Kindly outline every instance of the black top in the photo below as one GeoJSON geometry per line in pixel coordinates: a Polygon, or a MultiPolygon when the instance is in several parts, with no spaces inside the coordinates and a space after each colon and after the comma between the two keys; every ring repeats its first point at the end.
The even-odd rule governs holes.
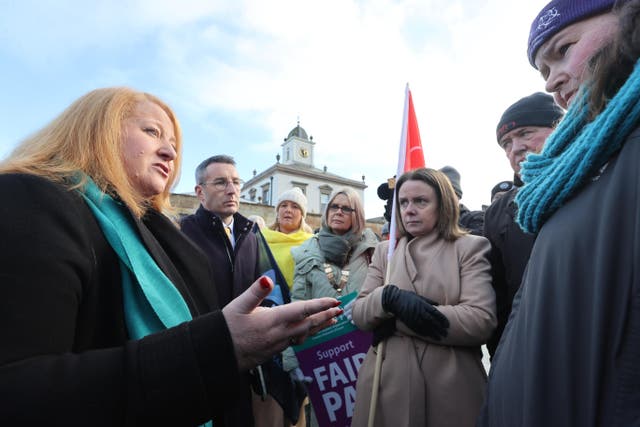
{"type": "Polygon", "coordinates": [[[230,335],[221,311],[211,312],[218,304],[210,285],[213,277],[205,256],[163,215],[152,211],[141,221],[135,220],[143,241],[153,258],[179,291],[196,319],[136,341],[130,341],[124,323],[120,269],[117,256],[105,239],[90,209],[76,192],[38,177],[15,174],[0,175],[0,283],[0,425],[61,425],[70,426],[105,425],[197,425],[209,419],[222,419],[226,406],[238,393],[239,374],[230,335]]]}
{"type": "Polygon", "coordinates": [[[510,314],[513,299],[520,286],[523,274],[527,264],[535,239],[535,235],[525,233],[516,222],[517,207],[514,200],[519,188],[515,187],[490,205],[485,213],[484,220],[484,233],[491,243],[490,261],[492,268],[492,285],[496,294],[496,299],[498,323],[497,327],[487,344],[489,354],[493,357],[510,314]]]}
{"type": "Polygon", "coordinates": [[[637,426],[640,419],[640,182],[638,171],[640,160],[640,131],[636,130],[616,157],[609,162],[604,172],[556,211],[540,230],[523,279],[523,283],[515,298],[512,313],[491,366],[485,406],[479,426],[637,426]]]}
{"type": "MultiPolygon", "coordinates": [[[[217,293],[220,307],[224,306],[247,289],[261,274],[258,267],[258,245],[256,236],[251,230],[253,223],[239,213],[234,214],[233,232],[236,246],[232,246],[227,236],[222,222],[219,217],[200,206],[195,214],[183,218],[181,222],[181,229],[207,256],[216,279],[215,284],[211,284],[217,293]]],[[[250,427],[254,425],[251,390],[252,377],[248,374],[242,376],[241,382],[242,394],[233,404],[228,406],[225,421],[227,425],[241,427],[245,426],[250,427]]]]}
{"type": "Polygon", "coordinates": [[[484,218],[484,212],[480,210],[478,211],[470,211],[467,207],[460,203],[459,207],[460,211],[459,220],[459,226],[473,235],[479,236],[483,236],[484,218]]]}
{"type": "Polygon", "coordinates": [[[219,217],[200,206],[195,214],[183,218],[180,225],[183,232],[195,243],[200,247],[210,260],[216,282],[219,301],[222,307],[246,290],[261,274],[258,268],[258,246],[255,234],[251,230],[253,223],[239,213],[234,214],[234,225],[235,247],[231,246],[224,229],[223,223],[219,217]]]}

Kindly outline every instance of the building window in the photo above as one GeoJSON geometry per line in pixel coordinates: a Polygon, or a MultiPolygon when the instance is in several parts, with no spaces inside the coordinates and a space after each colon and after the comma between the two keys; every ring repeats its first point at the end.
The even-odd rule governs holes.
{"type": "Polygon", "coordinates": [[[262,194],[262,203],[265,204],[269,205],[271,201],[270,198],[270,184],[265,184],[261,186],[262,194]]]}
{"type": "Polygon", "coordinates": [[[299,182],[292,181],[291,183],[293,187],[297,187],[300,188],[300,189],[305,196],[307,195],[307,191],[306,190],[308,185],[307,183],[299,182]]]}
{"type": "Polygon", "coordinates": [[[332,192],[332,188],[327,185],[325,185],[319,188],[320,194],[320,215],[324,214],[332,192]]]}
{"type": "Polygon", "coordinates": [[[257,190],[254,188],[253,188],[249,191],[250,201],[255,203],[257,190]]]}

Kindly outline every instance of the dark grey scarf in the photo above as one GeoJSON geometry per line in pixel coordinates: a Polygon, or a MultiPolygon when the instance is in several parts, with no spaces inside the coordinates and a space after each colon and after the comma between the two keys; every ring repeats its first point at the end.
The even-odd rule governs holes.
{"type": "Polygon", "coordinates": [[[336,265],[341,268],[345,266],[348,262],[351,251],[361,239],[361,234],[355,235],[351,230],[342,235],[335,234],[325,225],[323,225],[318,234],[318,241],[320,249],[324,257],[327,261],[336,265]]]}

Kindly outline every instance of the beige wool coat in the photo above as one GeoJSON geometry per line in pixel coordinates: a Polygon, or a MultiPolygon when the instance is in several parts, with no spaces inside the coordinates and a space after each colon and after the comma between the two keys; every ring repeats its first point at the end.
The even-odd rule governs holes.
{"type": "MultiPolygon", "coordinates": [[[[440,341],[417,335],[400,321],[396,321],[397,332],[386,340],[375,421],[375,426],[427,426],[432,427],[451,426],[459,427],[474,426],[483,401],[486,378],[480,347],[491,335],[497,323],[495,295],[491,286],[490,265],[487,259],[491,244],[483,237],[467,235],[452,242],[445,241],[433,233],[413,239],[401,238],[390,262],[390,283],[428,298],[438,303],[438,310],[448,318],[450,324],[447,337],[440,341]]],[[[384,320],[394,316],[382,309],[381,298],[387,264],[388,241],[377,246],[365,281],[353,309],[353,320],[360,329],[372,330],[384,320]]],[[[367,426],[376,353],[371,347],[359,371],[352,427],[367,426]]]]}

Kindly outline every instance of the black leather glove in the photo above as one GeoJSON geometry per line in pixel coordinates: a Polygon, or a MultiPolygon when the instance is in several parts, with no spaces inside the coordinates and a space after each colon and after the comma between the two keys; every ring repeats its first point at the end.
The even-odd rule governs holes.
{"type": "Polygon", "coordinates": [[[376,347],[379,342],[381,342],[392,335],[396,330],[395,318],[389,318],[376,327],[373,331],[372,347],[376,347]]]}
{"type": "Polygon", "coordinates": [[[383,288],[382,297],[382,306],[385,311],[392,313],[412,330],[418,334],[430,337],[436,340],[439,340],[447,336],[449,324],[448,319],[434,307],[434,302],[413,292],[402,290],[393,285],[389,284],[383,288]]]}

